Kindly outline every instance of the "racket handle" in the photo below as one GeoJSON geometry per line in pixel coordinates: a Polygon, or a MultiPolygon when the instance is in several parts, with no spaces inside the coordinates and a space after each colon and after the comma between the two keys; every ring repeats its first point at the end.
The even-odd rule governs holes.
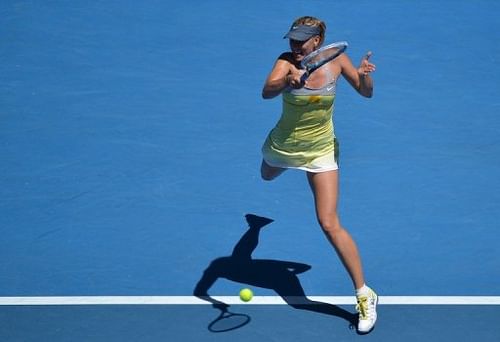
{"type": "Polygon", "coordinates": [[[301,83],[304,83],[307,79],[309,76],[309,72],[306,71],[304,74],[303,73],[300,79],[301,83]]]}

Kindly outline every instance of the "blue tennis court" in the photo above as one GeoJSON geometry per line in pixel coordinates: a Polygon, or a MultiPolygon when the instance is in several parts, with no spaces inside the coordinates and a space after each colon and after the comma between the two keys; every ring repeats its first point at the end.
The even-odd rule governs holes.
{"type": "Polygon", "coordinates": [[[394,1],[257,1],[239,4],[223,0],[207,2],[185,1],[5,1],[1,3],[0,86],[0,316],[2,341],[250,341],[365,340],[382,341],[500,340],[500,260],[497,256],[500,215],[500,111],[499,90],[500,23],[497,19],[500,3],[493,1],[398,2],[394,1]],[[271,183],[260,180],[261,145],[282,111],[280,99],[261,100],[262,85],[277,56],[290,47],[283,37],[292,21],[302,15],[315,15],[328,23],[326,42],[347,40],[349,56],[355,65],[368,50],[373,51],[375,89],[373,99],[362,99],[343,79],[338,86],[335,113],[335,130],[341,144],[339,213],[358,244],[368,282],[380,294],[379,320],[373,333],[361,337],[350,327],[354,311],[351,281],[316,222],[313,199],[304,172],[288,171],[271,183]],[[251,319],[241,328],[215,333],[207,329],[221,311],[192,294],[201,283],[212,296],[230,304],[230,309],[251,319]],[[240,268],[231,255],[248,230],[247,213],[273,220],[259,231],[257,246],[247,245],[251,262],[240,268]],[[234,298],[244,286],[252,288],[256,299],[245,305],[234,298]],[[213,283],[203,280],[208,269],[218,276],[213,283]],[[288,296],[306,301],[301,305],[288,305],[288,296]],[[301,271],[290,276],[290,267],[301,271]]]}

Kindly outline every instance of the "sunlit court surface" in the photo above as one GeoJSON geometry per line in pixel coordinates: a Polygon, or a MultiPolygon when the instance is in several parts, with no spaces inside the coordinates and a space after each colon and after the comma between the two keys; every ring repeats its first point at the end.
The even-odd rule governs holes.
{"type": "Polygon", "coordinates": [[[256,1],[252,2],[212,1],[5,1],[1,2],[0,49],[0,301],[0,341],[500,341],[500,259],[497,255],[500,217],[500,69],[496,67],[500,57],[500,3],[495,1],[256,1]],[[357,334],[354,292],[350,279],[316,221],[312,194],[303,171],[289,170],[270,183],[260,179],[261,145],[281,114],[281,99],[262,100],[262,86],[278,55],[290,48],[284,36],[295,17],[315,15],[327,23],[327,42],[348,41],[347,53],[356,65],[370,49],[375,66],[373,99],[360,98],[344,79],[338,83],[334,114],[335,130],[341,146],[339,215],[360,249],[367,281],[380,294],[377,325],[368,335],[357,334]],[[242,288],[252,289],[254,297],[246,303],[238,297],[242,288]],[[195,289],[206,291],[207,296],[195,297],[195,289]]]}

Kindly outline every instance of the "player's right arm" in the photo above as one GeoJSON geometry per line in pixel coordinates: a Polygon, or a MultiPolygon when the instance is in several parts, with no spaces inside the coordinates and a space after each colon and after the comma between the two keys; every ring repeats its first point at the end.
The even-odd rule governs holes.
{"type": "Polygon", "coordinates": [[[262,92],[262,97],[265,99],[270,99],[275,97],[279,95],[288,85],[288,81],[287,77],[290,72],[290,63],[286,60],[282,58],[278,58],[273,67],[265,82],[262,92]]]}
{"type": "Polygon", "coordinates": [[[304,71],[297,69],[291,61],[291,53],[283,53],[275,63],[265,82],[262,92],[262,97],[265,99],[270,99],[279,95],[285,89],[289,86],[295,88],[299,88],[303,86],[303,81],[300,79],[304,71]]]}

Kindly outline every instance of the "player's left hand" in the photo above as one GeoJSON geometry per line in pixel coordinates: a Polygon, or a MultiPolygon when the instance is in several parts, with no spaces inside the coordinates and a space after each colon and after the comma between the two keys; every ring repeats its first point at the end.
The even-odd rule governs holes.
{"type": "Polygon", "coordinates": [[[372,63],[369,60],[372,55],[372,51],[369,51],[362,59],[360,65],[357,70],[359,75],[362,76],[366,76],[372,72],[374,72],[376,68],[376,66],[372,63]]]}

